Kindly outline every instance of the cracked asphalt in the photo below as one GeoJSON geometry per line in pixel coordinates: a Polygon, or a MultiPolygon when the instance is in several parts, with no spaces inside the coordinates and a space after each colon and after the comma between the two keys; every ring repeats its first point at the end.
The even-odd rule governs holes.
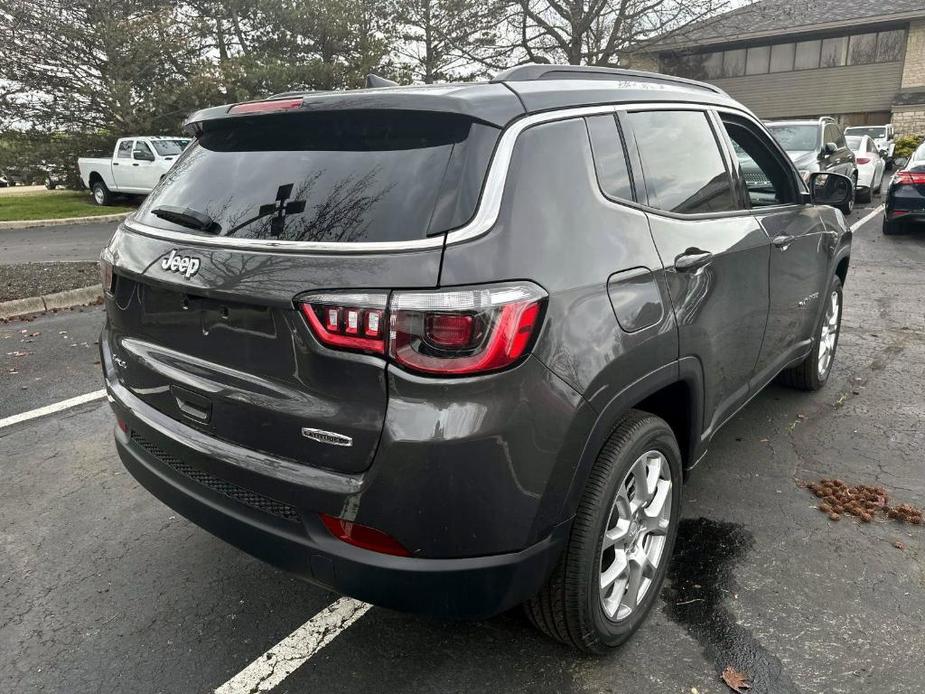
{"type": "MultiPolygon", "coordinates": [[[[534,632],[517,611],[481,623],[454,622],[414,617],[374,607],[278,685],[273,692],[518,692],[726,692],[718,673],[731,664],[753,678],[753,692],[925,692],[925,527],[879,522],[829,521],[799,482],[835,476],[850,483],[883,484],[897,500],[925,506],[925,426],[925,234],[882,237],[878,216],[856,231],[840,343],[832,378],[822,391],[809,395],[771,385],[721,431],[684,490],[684,517],[677,551],[662,598],[639,633],[617,653],[601,659],[582,657],[534,632]]],[[[0,430],[0,459],[5,478],[0,490],[0,692],[211,692],[339,597],[274,570],[222,543],[157,502],[124,471],[111,445],[112,417],[104,401],[0,430]]],[[[0,418],[100,387],[94,353],[80,345],[93,342],[103,319],[99,308],[0,325],[0,418]],[[25,327],[50,339],[20,343],[25,327]],[[25,344],[32,355],[12,357],[25,344]]],[[[870,211],[859,208],[852,222],[870,211]]]]}

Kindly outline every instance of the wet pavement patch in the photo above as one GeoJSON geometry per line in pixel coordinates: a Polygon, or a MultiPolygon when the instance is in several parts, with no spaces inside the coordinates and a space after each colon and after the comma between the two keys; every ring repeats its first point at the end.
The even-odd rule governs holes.
{"type": "Polygon", "coordinates": [[[734,592],[734,567],[750,550],[754,542],[752,535],[740,525],[703,518],[681,520],[673,559],[668,572],[669,582],[662,594],[668,616],[683,626],[701,646],[705,654],[714,664],[718,679],[725,669],[730,666],[750,679],[753,693],[791,694],[799,691],[785,671],[780,660],[765,649],[752,635],[748,629],[736,623],[735,616],[726,604],[734,592]]]}

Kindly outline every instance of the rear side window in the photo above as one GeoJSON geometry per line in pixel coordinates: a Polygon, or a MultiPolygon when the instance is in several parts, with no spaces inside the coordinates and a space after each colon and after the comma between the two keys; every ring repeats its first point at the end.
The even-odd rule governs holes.
{"type": "Polygon", "coordinates": [[[208,234],[241,238],[320,242],[381,242],[415,240],[460,226],[473,216],[499,129],[454,114],[366,110],[239,117],[207,123],[204,131],[181,157],[139,210],[137,218],[143,223],[175,231],[200,233],[157,215],[159,208],[184,208],[211,218],[208,234]]]}
{"type": "Polygon", "coordinates": [[[718,143],[705,113],[698,111],[651,111],[628,113],[625,121],[630,124],[640,157],[649,205],[664,211],[687,214],[719,212],[738,209],[732,182],[723,160],[718,143]]]}
{"type": "Polygon", "coordinates": [[[587,117],[586,122],[591,142],[594,161],[599,184],[603,192],[609,197],[626,200],[634,200],[633,186],[623,142],[616,119],[613,115],[587,117]]]}

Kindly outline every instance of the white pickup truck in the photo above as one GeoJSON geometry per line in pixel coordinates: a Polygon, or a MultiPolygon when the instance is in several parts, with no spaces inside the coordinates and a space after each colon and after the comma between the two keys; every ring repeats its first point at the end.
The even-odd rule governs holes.
{"type": "Polygon", "coordinates": [[[189,138],[151,136],[137,137],[120,138],[116,144],[111,158],[78,158],[78,167],[82,181],[91,191],[94,202],[99,205],[110,205],[114,194],[147,194],[153,189],[190,142],[189,138]]]}

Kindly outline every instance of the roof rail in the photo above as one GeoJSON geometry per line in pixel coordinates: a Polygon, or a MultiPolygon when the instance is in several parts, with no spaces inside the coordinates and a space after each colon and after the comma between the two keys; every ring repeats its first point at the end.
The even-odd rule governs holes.
{"type": "Polygon", "coordinates": [[[617,68],[589,66],[546,64],[523,64],[498,73],[490,81],[494,83],[503,82],[530,81],[548,79],[586,79],[590,80],[627,79],[675,84],[698,88],[725,95],[723,90],[710,84],[689,79],[645,71],[617,68]]]}

